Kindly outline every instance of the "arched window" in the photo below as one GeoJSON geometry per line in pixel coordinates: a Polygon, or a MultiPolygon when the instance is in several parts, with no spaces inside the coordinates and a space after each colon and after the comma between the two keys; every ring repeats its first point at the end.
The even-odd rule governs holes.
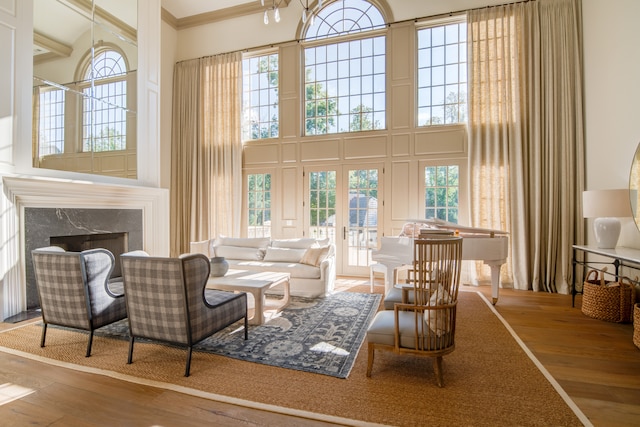
{"type": "Polygon", "coordinates": [[[305,40],[312,40],[337,36],[384,28],[385,24],[384,18],[378,9],[370,3],[364,0],[345,0],[332,3],[323,8],[315,15],[313,25],[308,26],[305,33],[305,40]]]}
{"type": "Polygon", "coordinates": [[[83,88],[84,99],[83,110],[83,151],[110,151],[126,149],[127,119],[127,83],[126,79],[127,67],[124,57],[116,50],[106,49],[96,53],[94,59],[88,65],[84,74],[84,80],[94,84],[83,88]]]}
{"type": "Polygon", "coordinates": [[[305,45],[304,50],[304,135],[313,135],[376,130],[386,128],[386,39],[384,18],[378,9],[370,2],[363,0],[340,0],[328,4],[316,13],[311,26],[311,20],[307,20],[304,32],[305,45]],[[332,43],[330,39],[340,36],[340,40],[332,43]]]}

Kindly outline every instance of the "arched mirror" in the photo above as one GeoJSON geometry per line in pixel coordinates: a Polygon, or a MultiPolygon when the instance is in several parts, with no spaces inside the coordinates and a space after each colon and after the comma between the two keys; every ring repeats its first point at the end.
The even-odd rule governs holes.
{"type": "Polygon", "coordinates": [[[32,147],[34,167],[133,178],[137,177],[136,139],[137,83],[136,74],[138,60],[137,37],[137,0],[34,0],[34,41],[33,140],[32,147]]]}
{"type": "Polygon", "coordinates": [[[640,144],[639,144],[634,155],[630,171],[629,185],[630,195],[630,199],[634,220],[639,230],[640,230],[640,213],[638,209],[640,198],[640,144]]]}

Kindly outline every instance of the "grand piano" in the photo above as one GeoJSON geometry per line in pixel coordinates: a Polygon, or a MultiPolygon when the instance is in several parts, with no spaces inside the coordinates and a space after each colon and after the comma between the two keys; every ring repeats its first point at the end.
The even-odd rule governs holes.
{"type": "MultiPolygon", "coordinates": [[[[411,267],[413,260],[413,238],[421,234],[426,234],[440,230],[454,233],[463,237],[463,247],[462,254],[463,260],[480,260],[490,267],[491,271],[492,297],[492,304],[496,304],[499,294],[501,266],[506,262],[508,251],[508,233],[498,230],[470,227],[436,219],[408,220],[403,229],[402,235],[394,237],[382,237],[380,249],[372,251],[372,260],[384,265],[390,273],[402,268],[411,267]]],[[[395,281],[395,274],[386,274],[388,282],[390,275],[395,281]]],[[[385,289],[388,290],[392,283],[385,283],[385,289]]]]}

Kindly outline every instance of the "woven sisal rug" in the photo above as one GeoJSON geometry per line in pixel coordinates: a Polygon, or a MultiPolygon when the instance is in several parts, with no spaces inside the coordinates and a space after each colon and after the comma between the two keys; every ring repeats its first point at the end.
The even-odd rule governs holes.
{"type": "Polygon", "coordinates": [[[474,292],[461,292],[459,296],[455,351],[444,357],[444,388],[436,386],[431,359],[377,351],[371,379],[365,376],[367,362],[366,341],[358,353],[350,375],[346,379],[238,360],[229,357],[198,351],[194,352],[190,377],[184,378],[185,350],[155,343],[136,343],[133,365],[126,364],[128,343],[124,340],[96,336],[92,357],[85,358],[86,334],[60,329],[50,330],[45,349],[39,346],[41,328],[36,324],[21,327],[0,333],[0,350],[68,368],[91,372],[229,403],[348,425],[364,425],[371,423],[399,426],[439,425],[494,426],[571,426],[589,425],[589,421],[548,373],[530,355],[484,297],[474,292]]]}

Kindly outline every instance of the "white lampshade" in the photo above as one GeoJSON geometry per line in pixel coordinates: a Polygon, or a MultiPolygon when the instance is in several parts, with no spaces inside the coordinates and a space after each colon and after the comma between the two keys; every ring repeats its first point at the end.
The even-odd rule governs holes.
{"type": "Polygon", "coordinates": [[[616,247],[620,232],[621,226],[618,217],[632,217],[631,208],[630,194],[628,189],[612,189],[610,190],[592,190],[583,192],[583,217],[588,218],[596,218],[594,221],[594,231],[598,247],[607,249],[616,247]]]}

